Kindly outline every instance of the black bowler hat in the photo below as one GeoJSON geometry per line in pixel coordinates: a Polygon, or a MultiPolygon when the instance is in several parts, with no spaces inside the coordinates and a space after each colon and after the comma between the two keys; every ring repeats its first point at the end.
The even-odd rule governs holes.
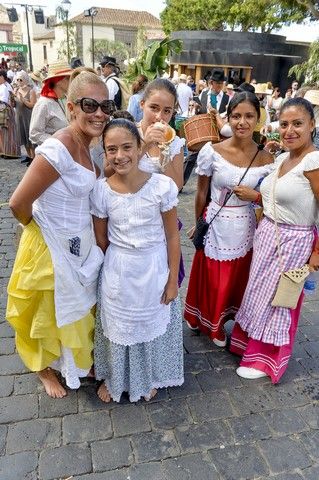
{"type": "Polygon", "coordinates": [[[220,82],[224,82],[226,79],[223,70],[215,70],[212,74],[209,80],[212,81],[220,82]]]}
{"type": "Polygon", "coordinates": [[[246,82],[243,83],[234,89],[238,93],[246,91],[251,93],[255,93],[255,87],[253,85],[246,82]]]}
{"type": "Polygon", "coordinates": [[[103,56],[102,61],[101,59],[100,64],[103,68],[105,65],[109,65],[118,66],[115,57],[107,56],[103,56]]]}

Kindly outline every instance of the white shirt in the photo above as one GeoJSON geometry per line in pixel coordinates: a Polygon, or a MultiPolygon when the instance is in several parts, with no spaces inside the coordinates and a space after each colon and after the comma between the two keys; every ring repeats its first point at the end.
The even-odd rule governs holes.
{"type": "MultiPolygon", "coordinates": [[[[252,248],[253,238],[255,230],[255,216],[251,202],[242,201],[234,193],[230,198],[227,204],[213,221],[209,228],[207,235],[207,240],[205,246],[205,256],[218,260],[231,260],[245,256],[248,251],[252,248]]],[[[239,167],[232,164],[215,151],[212,144],[209,142],[203,146],[198,155],[196,173],[199,175],[203,175],[211,177],[211,201],[208,206],[206,219],[208,222],[212,219],[219,209],[223,201],[222,197],[226,187],[230,192],[239,182],[247,167],[239,167]]],[[[273,164],[259,167],[251,166],[241,184],[253,188],[255,188],[261,179],[269,174],[273,168],[273,164]]]]}
{"type": "MultiPolygon", "coordinates": [[[[278,223],[282,223],[291,225],[310,226],[318,223],[318,203],[311,188],[309,180],[305,177],[304,172],[319,169],[319,151],[317,150],[304,156],[301,162],[284,175],[277,179],[275,190],[276,214],[278,223]]],[[[275,174],[278,170],[285,159],[290,156],[288,151],[278,156],[275,166],[275,171],[270,174],[262,183],[260,189],[262,195],[263,201],[264,214],[274,221],[273,194],[273,183],[275,174]]]]}
{"type": "Polygon", "coordinates": [[[109,100],[114,100],[115,97],[119,90],[119,86],[117,82],[111,77],[116,77],[116,76],[113,72],[112,74],[105,78],[104,77],[104,81],[108,89],[109,97],[108,95],[109,100]]]}
{"type": "Polygon", "coordinates": [[[96,302],[96,295],[97,287],[96,282],[87,287],[80,283],[77,271],[83,264],[94,242],[94,237],[91,225],[91,220],[89,196],[96,182],[96,173],[75,162],[67,149],[58,139],[50,138],[36,149],[36,154],[41,154],[61,176],[46,189],[42,195],[33,203],[33,215],[41,230],[50,252],[54,269],[54,279],[55,283],[54,292],[56,322],[59,327],[75,322],[87,315],[92,307],[96,302]],[[76,240],[76,252],[71,248],[76,240]]]}
{"type": "Polygon", "coordinates": [[[9,93],[13,91],[11,86],[9,83],[5,82],[0,85],[0,101],[8,104],[9,102],[9,93]]]}
{"type": "Polygon", "coordinates": [[[188,112],[189,101],[193,98],[193,94],[192,90],[189,86],[184,83],[179,83],[176,88],[178,100],[179,108],[180,113],[184,112],[188,112]]]}

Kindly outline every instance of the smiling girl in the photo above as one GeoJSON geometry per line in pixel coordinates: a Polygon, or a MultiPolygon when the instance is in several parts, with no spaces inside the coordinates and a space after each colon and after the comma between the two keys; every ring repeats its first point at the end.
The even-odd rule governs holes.
{"type": "Polygon", "coordinates": [[[271,306],[276,292],[281,272],[302,267],[305,263],[309,263],[310,269],[319,270],[319,245],[315,231],[315,226],[318,222],[319,178],[319,152],[314,145],[315,125],[313,108],[309,102],[302,98],[293,98],[285,102],[281,108],[279,118],[279,130],[284,147],[287,151],[277,158],[275,170],[260,184],[265,218],[261,221],[255,236],[253,248],[253,258],[249,280],[242,304],[236,316],[236,321],[231,340],[231,351],[243,357],[236,373],[243,378],[256,379],[268,375],[273,383],[277,383],[285,372],[292,352],[294,340],[297,330],[303,297],[302,293],[295,309],[271,306]],[[276,233],[275,219],[279,225],[276,233]],[[280,240],[280,254],[277,248],[280,240]]]}
{"type": "Polygon", "coordinates": [[[98,180],[91,197],[97,243],[106,253],[101,279],[99,310],[97,317],[95,341],[95,370],[96,378],[103,381],[97,393],[104,402],[119,401],[123,392],[127,392],[132,403],[143,397],[148,400],[154,396],[157,388],[183,384],[183,355],[181,310],[175,307],[172,314],[172,304],[178,293],[178,271],[180,248],[176,211],[178,189],[170,177],[160,174],[143,172],[138,167],[142,149],[140,136],[136,127],[131,121],[117,118],[107,125],[104,132],[105,159],[115,172],[109,179],[98,180]]]}
{"type": "Polygon", "coordinates": [[[269,173],[272,157],[264,151],[258,151],[257,145],[252,138],[260,113],[259,103],[255,95],[248,92],[243,92],[234,96],[229,105],[227,115],[233,134],[231,138],[218,144],[207,143],[199,152],[197,163],[198,182],[195,203],[195,219],[204,213],[207,223],[216,215],[207,233],[204,250],[198,250],[194,257],[186,299],[184,316],[190,329],[198,329],[209,336],[217,347],[226,347],[226,336],[224,330],[224,323],[235,315],[240,305],[248,278],[252,252],[252,245],[256,224],[252,202],[259,200],[259,193],[254,190],[260,179],[269,173]],[[226,205],[218,214],[225,197],[233,192],[226,205]],[[210,199],[206,210],[207,196],[210,187],[210,199]],[[247,170],[253,158],[252,166],[247,170]]]}
{"type": "Polygon", "coordinates": [[[16,331],[16,345],[21,358],[27,367],[38,374],[48,395],[55,398],[66,396],[66,391],[57,378],[55,370],[59,370],[66,379],[66,384],[71,388],[78,388],[81,384],[79,378],[87,375],[92,365],[94,318],[90,310],[96,302],[96,282],[88,286],[81,284],[77,273],[88,255],[95,241],[92,233],[89,197],[99,174],[90,157],[89,147],[92,139],[101,135],[111,112],[107,90],[104,83],[93,73],[83,72],[71,82],[68,94],[67,107],[70,117],[70,126],[59,131],[37,148],[35,158],[10,200],[10,207],[15,217],[25,226],[21,239],[8,289],[7,319],[16,331]]]}

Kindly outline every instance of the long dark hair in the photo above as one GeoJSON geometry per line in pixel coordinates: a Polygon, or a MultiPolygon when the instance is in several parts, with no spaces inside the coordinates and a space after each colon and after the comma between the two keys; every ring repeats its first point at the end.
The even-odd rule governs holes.
{"type": "Polygon", "coordinates": [[[171,94],[173,96],[174,100],[174,104],[176,105],[177,101],[177,94],[176,89],[173,83],[170,81],[166,79],[160,78],[156,78],[156,79],[147,84],[144,94],[143,99],[144,101],[148,99],[152,93],[153,91],[164,90],[171,94]]]}

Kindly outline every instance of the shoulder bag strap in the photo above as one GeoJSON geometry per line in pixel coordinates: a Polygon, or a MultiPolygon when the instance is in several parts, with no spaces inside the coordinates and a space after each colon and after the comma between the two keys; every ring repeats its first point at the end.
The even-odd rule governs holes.
{"type": "MultiPolygon", "coordinates": [[[[251,167],[259,152],[260,151],[264,148],[264,145],[258,145],[257,150],[248,166],[240,179],[237,185],[238,186],[239,186],[245,177],[251,167]]],[[[233,194],[233,191],[231,191],[228,196],[227,194],[223,203],[220,208],[211,220],[208,225],[210,226],[213,221],[218,215],[222,209],[227,203],[233,194]]]]}
{"type": "Polygon", "coordinates": [[[284,267],[282,255],[280,245],[280,234],[278,224],[277,213],[275,197],[275,190],[277,182],[280,166],[274,174],[274,176],[272,184],[272,202],[274,219],[275,227],[276,240],[277,244],[277,249],[279,260],[281,272],[282,274],[284,271],[284,267]]]}

